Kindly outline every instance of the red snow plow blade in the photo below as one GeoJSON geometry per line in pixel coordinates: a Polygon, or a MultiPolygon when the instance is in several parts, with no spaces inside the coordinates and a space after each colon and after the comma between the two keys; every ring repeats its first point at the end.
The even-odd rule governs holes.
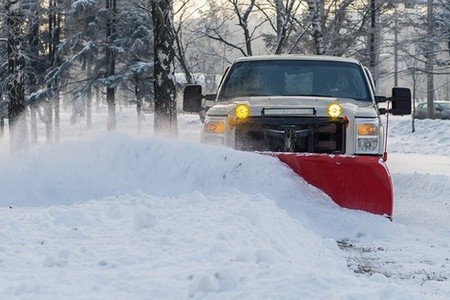
{"type": "Polygon", "coordinates": [[[383,160],[379,157],[367,156],[352,156],[321,154],[280,153],[275,155],[283,162],[287,164],[292,170],[302,177],[309,183],[323,191],[331,197],[339,206],[351,209],[356,209],[366,211],[374,214],[385,215],[390,218],[392,217],[393,207],[393,188],[390,174],[383,160]]]}

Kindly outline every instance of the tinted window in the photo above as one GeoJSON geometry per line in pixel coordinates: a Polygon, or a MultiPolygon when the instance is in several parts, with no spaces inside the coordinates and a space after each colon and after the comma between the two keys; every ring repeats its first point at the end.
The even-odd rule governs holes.
{"type": "Polygon", "coordinates": [[[448,103],[441,103],[439,104],[443,110],[450,110],[450,102],[448,103]]]}
{"type": "Polygon", "coordinates": [[[229,73],[219,93],[219,99],[224,100],[241,96],[320,96],[344,98],[351,98],[364,101],[371,101],[368,84],[365,79],[363,69],[357,64],[341,62],[337,62],[286,60],[273,61],[256,61],[235,63],[229,73]]]}

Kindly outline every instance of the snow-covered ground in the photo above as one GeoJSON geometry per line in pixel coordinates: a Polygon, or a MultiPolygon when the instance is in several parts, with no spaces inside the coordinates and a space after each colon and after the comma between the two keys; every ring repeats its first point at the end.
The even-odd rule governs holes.
{"type": "Polygon", "coordinates": [[[179,115],[180,140],[153,137],[151,115],[147,115],[139,135],[135,113],[131,108],[118,111],[118,131],[107,135],[105,115],[95,114],[94,128],[88,131],[82,122],[71,126],[64,117],[60,144],[46,145],[41,136],[39,145],[32,145],[27,155],[10,156],[7,132],[0,142],[0,299],[326,299],[449,299],[450,292],[450,121],[417,120],[415,134],[411,133],[411,119],[407,117],[390,118],[389,163],[395,187],[394,221],[363,212],[339,208],[324,194],[306,183],[276,159],[267,156],[198,144],[200,121],[195,115],[179,115]]]}

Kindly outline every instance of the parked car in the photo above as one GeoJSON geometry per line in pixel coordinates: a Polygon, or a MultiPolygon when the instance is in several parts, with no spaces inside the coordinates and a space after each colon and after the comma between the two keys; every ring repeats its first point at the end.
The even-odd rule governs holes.
{"type": "MultiPolygon", "coordinates": [[[[437,119],[441,119],[450,120],[450,102],[448,101],[434,101],[434,118],[437,119]]],[[[423,119],[427,118],[427,109],[428,105],[426,101],[417,105],[415,113],[415,118],[419,119],[423,119]]]]}

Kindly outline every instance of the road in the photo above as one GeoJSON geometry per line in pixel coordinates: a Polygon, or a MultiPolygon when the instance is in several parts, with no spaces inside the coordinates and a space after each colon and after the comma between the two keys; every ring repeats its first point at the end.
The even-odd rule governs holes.
{"type": "Polygon", "coordinates": [[[439,175],[443,175],[450,176],[450,157],[439,155],[415,154],[391,153],[393,154],[389,154],[387,164],[389,169],[391,173],[409,174],[418,173],[422,174],[439,175]]]}

